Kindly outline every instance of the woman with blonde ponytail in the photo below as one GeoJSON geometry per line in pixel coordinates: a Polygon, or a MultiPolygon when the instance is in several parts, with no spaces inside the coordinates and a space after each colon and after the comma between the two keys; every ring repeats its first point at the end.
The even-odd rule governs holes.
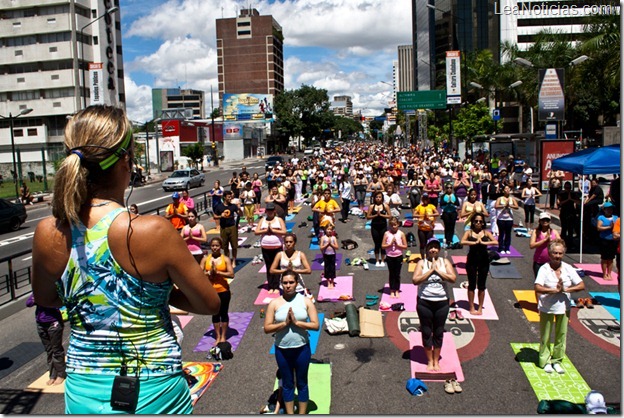
{"type": "Polygon", "coordinates": [[[132,174],[133,150],[132,127],[123,110],[112,106],[94,105],[79,112],[69,120],[65,130],[66,157],[56,175],[53,203],[53,215],[38,224],[33,240],[32,288],[37,305],[48,307],[67,306],[71,330],[70,344],[67,353],[67,379],[65,383],[66,413],[86,414],[124,412],[151,414],[192,412],[191,398],[182,367],[181,350],[174,333],[168,305],[199,314],[212,315],[219,311],[219,298],[179,235],[167,220],[158,216],[134,215],[124,206],[124,193],[132,174]],[[136,385],[128,403],[117,402],[112,383],[121,379],[126,387],[136,385]]]}

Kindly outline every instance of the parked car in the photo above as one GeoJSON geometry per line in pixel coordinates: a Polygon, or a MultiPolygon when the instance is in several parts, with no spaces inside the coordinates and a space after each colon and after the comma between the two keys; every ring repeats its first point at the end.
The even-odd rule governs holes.
{"type": "Polygon", "coordinates": [[[205,174],[200,172],[196,169],[186,169],[182,170],[175,170],[162,184],[163,191],[168,191],[178,189],[182,190],[185,189],[189,189],[193,187],[201,187],[205,181],[205,174]]]}
{"type": "Polygon", "coordinates": [[[20,203],[13,203],[5,199],[0,199],[0,228],[3,230],[17,231],[27,218],[26,210],[24,205],[20,203]]]}
{"type": "Polygon", "coordinates": [[[275,165],[284,163],[284,160],[282,156],[271,156],[266,160],[265,165],[265,171],[268,171],[274,168],[275,165]]]}

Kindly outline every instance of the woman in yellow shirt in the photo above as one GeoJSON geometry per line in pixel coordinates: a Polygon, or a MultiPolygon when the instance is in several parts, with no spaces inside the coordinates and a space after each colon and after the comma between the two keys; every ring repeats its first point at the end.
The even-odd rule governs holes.
{"type": "Polygon", "coordinates": [[[231,294],[229,284],[226,278],[234,278],[234,272],[230,258],[220,254],[223,244],[220,237],[213,237],[210,242],[211,254],[205,256],[200,264],[203,267],[205,274],[209,279],[218,295],[221,302],[220,309],[217,315],[212,316],[213,325],[215,330],[215,346],[220,343],[226,341],[226,336],[229,320],[228,310],[231,298],[231,294]]]}
{"type": "Polygon", "coordinates": [[[425,248],[428,240],[434,236],[434,228],[435,218],[440,215],[436,208],[437,207],[430,203],[430,199],[429,195],[426,191],[421,197],[421,203],[415,208],[413,213],[414,217],[418,222],[418,234],[420,245],[420,250],[421,256],[424,260],[425,254],[425,248]]]}

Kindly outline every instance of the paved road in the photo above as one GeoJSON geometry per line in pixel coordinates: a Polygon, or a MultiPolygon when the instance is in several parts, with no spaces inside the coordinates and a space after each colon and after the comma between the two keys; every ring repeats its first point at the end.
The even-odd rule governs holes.
{"type": "MultiPolygon", "coordinates": [[[[528,238],[513,237],[512,243],[525,257],[512,260],[524,278],[515,280],[488,278],[488,289],[499,320],[469,320],[461,324],[447,323],[447,331],[457,328],[463,332],[454,338],[464,377],[463,394],[445,395],[442,383],[430,383],[428,393],[421,397],[411,396],[405,389],[405,382],[410,376],[409,346],[406,337],[398,330],[399,313],[384,313],[385,338],[351,338],[347,335],[331,336],[322,331],[314,360],[331,365],[331,414],[535,414],[538,400],[509,343],[538,343],[539,324],[528,321],[522,310],[515,306],[514,290],[532,289],[533,277],[531,266],[532,251],[528,247],[528,238]]],[[[257,273],[260,267],[249,264],[238,272],[232,284],[233,298],[229,312],[254,312],[253,317],[232,360],[224,361],[224,369],[196,405],[195,414],[256,414],[271,392],[276,368],[274,357],[268,353],[273,339],[263,333],[259,307],[253,304],[265,275],[257,273]]],[[[62,394],[30,394],[22,390],[45,372],[45,360],[34,324],[34,311],[26,309],[0,321],[3,338],[0,344],[0,371],[1,413],[62,414],[64,406],[62,394]]],[[[590,311],[574,309],[568,335],[568,356],[579,372],[578,382],[582,379],[592,388],[604,392],[607,402],[621,402],[621,369],[619,337],[607,341],[581,325],[579,319],[590,311]]],[[[387,282],[386,271],[365,271],[360,267],[345,266],[344,261],[338,275],[353,275],[355,304],[364,305],[365,295],[380,291],[387,282]]],[[[183,353],[185,361],[205,361],[206,353],[193,350],[211,324],[210,317],[195,315],[184,329],[183,353]]],[[[357,218],[346,224],[338,223],[339,239],[351,237],[359,243],[359,249],[342,252],[345,258],[363,257],[372,246],[370,231],[364,229],[365,221],[357,218]]],[[[309,250],[309,228],[293,227],[299,238],[298,246],[312,260],[319,252],[309,250]]],[[[318,310],[328,315],[344,307],[343,303],[317,303],[318,310]]],[[[586,277],[587,291],[616,291],[616,287],[601,285],[586,277]]],[[[319,272],[315,272],[305,281],[317,296],[319,286],[319,272]]],[[[240,250],[240,257],[250,258],[261,252],[254,247],[240,250]]],[[[294,219],[297,226],[311,213],[308,205],[294,219]]],[[[401,283],[409,283],[411,276],[404,264],[401,283]]],[[[598,255],[584,255],[584,262],[598,263],[598,255]]],[[[450,255],[466,255],[466,249],[448,251],[450,255]]],[[[248,238],[245,244],[253,244],[256,238],[249,234],[242,234],[248,238]]],[[[201,219],[206,228],[213,227],[213,221],[201,219]]],[[[578,262],[578,255],[570,255],[566,261],[578,262]]],[[[456,287],[467,278],[459,275],[456,287]]],[[[410,318],[416,314],[402,313],[401,317],[410,318]]]]}

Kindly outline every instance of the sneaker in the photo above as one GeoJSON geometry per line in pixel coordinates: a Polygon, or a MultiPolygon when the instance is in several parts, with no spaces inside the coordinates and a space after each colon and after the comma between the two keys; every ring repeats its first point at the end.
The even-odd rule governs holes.
{"type": "Polygon", "coordinates": [[[565,371],[561,365],[560,363],[554,363],[553,366],[554,370],[559,374],[564,374],[565,372],[565,371]]]}
{"type": "Polygon", "coordinates": [[[376,267],[380,267],[381,265],[381,264],[378,260],[375,264],[376,267]]]}
{"type": "Polygon", "coordinates": [[[554,371],[553,364],[552,366],[549,362],[544,368],[544,370],[545,372],[550,374],[551,373],[554,371]]]}
{"type": "Polygon", "coordinates": [[[385,267],[386,265],[387,264],[383,261],[380,262],[380,267],[385,267]]]}

